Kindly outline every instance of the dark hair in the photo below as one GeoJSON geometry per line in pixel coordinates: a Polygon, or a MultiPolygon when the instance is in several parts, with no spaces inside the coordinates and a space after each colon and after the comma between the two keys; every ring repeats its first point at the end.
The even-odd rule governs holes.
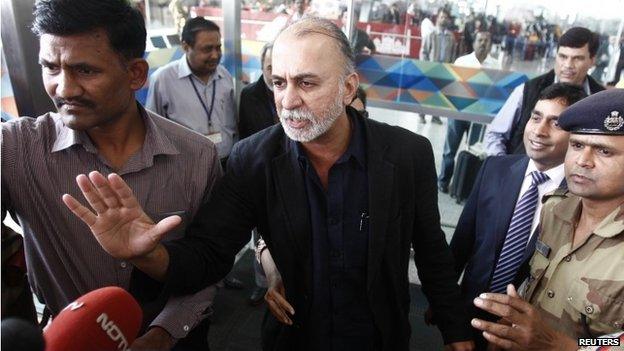
{"type": "Polygon", "coordinates": [[[591,58],[595,57],[599,47],[599,35],[593,32],[586,28],[582,27],[573,27],[568,30],[559,38],[558,45],[558,49],[563,46],[563,47],[580,48],[587,44],[589,52],[591,58]]]}
{"type": "Polygon", "coordinates": [[[587,96],[586,92],[579,86],[567,83],[556,83],[549,86],[540,93],[538,100],[557,100],[563,102],[567,107],[581,100],[587,96]]]}
{"type": "Polygon", "coordinates": [[[145,52],[146,40],[146,31],[144,19],[139,11],[131,6],[127,0],[38,0],[35,5],[34,12],[34,19],[31,30],[39,37],[44,34],[49,34],[57,36],[65,36],[85,33],[99,29],[105,30],[112,48],[127,59],[134,58],[142,58],[145,52]]]}
{"type": "Polygon", "coordinates": [[[261,68],[264,69],[264,63],[267,52],[272,49],[273,45],[273,43],[271,42],[267,42],[263,47],[261,51],[261,60],[260,65],[261,63],[261,68]]]}
{"type": "Polygon", "coordinates": [[[203,31],[213,31],[220,32],[220,28],[213,22],[202,17],[196,17],[191,19],[187,20],[183,28],[181,36],[181,40],[192,47],[194,45],[196,36],[197,33],[203,31]]]}

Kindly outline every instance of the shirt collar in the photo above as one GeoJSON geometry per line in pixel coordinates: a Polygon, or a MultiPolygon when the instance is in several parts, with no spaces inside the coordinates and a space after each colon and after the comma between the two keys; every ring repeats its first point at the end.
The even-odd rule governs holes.
{"type": "MultiPolygon", "coordinates": [[[[564,164],[562,163],[555,167],[549,169],[541,173],[545,174],[549,177],[549,181],[555,181],[557,186],[562,182],[565,177],[564,164]]],[[[530,176],[533,171],[538,171],[537,167],[532,159],[530,159],[525,173],[525,178],[530,176]]]]}
{"type": "MultiPolygon", "coordinates": [[[[611,238],[624,232],[624,203],[615,209],[601,221],[592,234],[606,238],[611,238]]],[[[580,197],[573,196],[555,205],[553,210],[555,215],[562,220],[570,224],[571,228],[577,222],[581,212],[582,201],[580,197]]]]}
{"type": "MultiPolygon", "coordinates": [[[[148,167],[153,163],[150,161],[155,155],[166,154],[170,155],[179,154],[179,151],[172,142],[155,123],[153,119],[137,101],[138,108],[146,128],[146,134],[143,146],[141,149],[142,157],[148,160],[148,167]]],[[[51,153],[64,150],[76,145],[82,145],[86,151],[95,154],[99,153],[93,143],[85,131],[77,131],[64,125],[59,115],[55,113],[52,116],[56,122],[57,136],[51,148],[51,153]]]]}
{"type": "MultiPolygon", "coordinates": [[[[356,110],[348,106],[347,109],[347,115],[350,121],[352,128],[351,140],[350,141],[346,151],[338,160],[335,164],[345,162],[353,158],[362,169],[366,169],[366,138],[362,119],[356,110]]],[[[309,160],[301,143],[289,139],[290,148],[301,163],[306,164],[310,161],[309,160]]]]}
{"type": "MultiPolygon", "coordinates": [[[[181,79],[191,76],[194,76],[188,63],[187,59],[187,55],[185,53],[178,61],[177,68],[178,74],[178,78],[181,79]]],[[[209,82],[213,79],[219,79],[223,77],[220,71],[221,65],[218,65],[213,74],[210,78],[209,82]]]]}

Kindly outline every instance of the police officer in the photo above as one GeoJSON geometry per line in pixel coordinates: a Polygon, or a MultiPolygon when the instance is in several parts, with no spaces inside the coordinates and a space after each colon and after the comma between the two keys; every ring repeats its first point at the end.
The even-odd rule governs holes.
{"type": "Polygon", "coordinates": [[[565,172],[569,192],[559,190],[544,198],[545,203],[541,215],[541,233],[531,262],[530,276],[519,290],[524,299],[520,298],[513,286],[508,286],[506,295],[489,293],[480,295],[474,302],[477,307],[501,317],[498,323],[474,319],[471,325],[483,331],[484,336],[490,343],[508,350],[578,350],[578,338],[593,338],[606,334],[622,332],[624,324],[624,89],[612,89],[588,97],[567,108],[559,117],[559,125],[571,134],[565,161],[565,172]]]}

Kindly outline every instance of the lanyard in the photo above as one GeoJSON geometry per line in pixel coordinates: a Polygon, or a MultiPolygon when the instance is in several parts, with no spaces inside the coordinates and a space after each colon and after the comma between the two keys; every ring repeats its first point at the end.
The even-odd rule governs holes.
{"type": "Polygon", "coordinates": [[[212,93],[210,109],[209,111],[200,95],[191,75],[188,75],[189,79],[198,98],[207,116],[209,127],[211,126],[211,117],[213,109],[215,99],[216,87],[216,80],[213,80],[212,88],[212,93]]]}

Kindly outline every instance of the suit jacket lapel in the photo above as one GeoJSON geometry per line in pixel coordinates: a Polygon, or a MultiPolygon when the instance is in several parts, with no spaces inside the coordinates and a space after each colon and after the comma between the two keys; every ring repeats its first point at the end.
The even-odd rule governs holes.
{"type": "Polygon", "coordinates": [[[501,186],[497,190],[500,195],[498,219],[495,233],[496,237],[494,243],[495,252],[497,258],[507,233],[508,228],[518,199],[518,194],[521,188],[523,182],[526,169],[529,160],[527,156],[516,161],[507,169],[503,169],[501,175],[501,186]]]}
{"type": "Polygon", "coordinates": [[[386,230],[388,223],[388,216],[393,192],[394,192],[395,165],[387,161],[384,157],[387,147],[383,141],[382,137],[376,133],[377,129],[365,120],[365,124],[367,135],[367,147],[369,194],[369,214],[370,218],[368,251],[367,264],[367,288],[370,292],[375,276],[378,272],[385,244],[386,234],[386,230]]]}
{"type": "Polygon", "coordinates": [[[285,136],[285,153],[273,159],[272,165],[272,169],[278,194],[277,198],[281,200],[281,204],[275,204],[277,208],[281,207],[284,211],[285,221],[288,226],[287,230],[293,241],[300,257],[304,258],[304,261],[310,259],[311,227],[307,198],[304,181],[299,163],[294,152],[291,152],[285,136]]]}

